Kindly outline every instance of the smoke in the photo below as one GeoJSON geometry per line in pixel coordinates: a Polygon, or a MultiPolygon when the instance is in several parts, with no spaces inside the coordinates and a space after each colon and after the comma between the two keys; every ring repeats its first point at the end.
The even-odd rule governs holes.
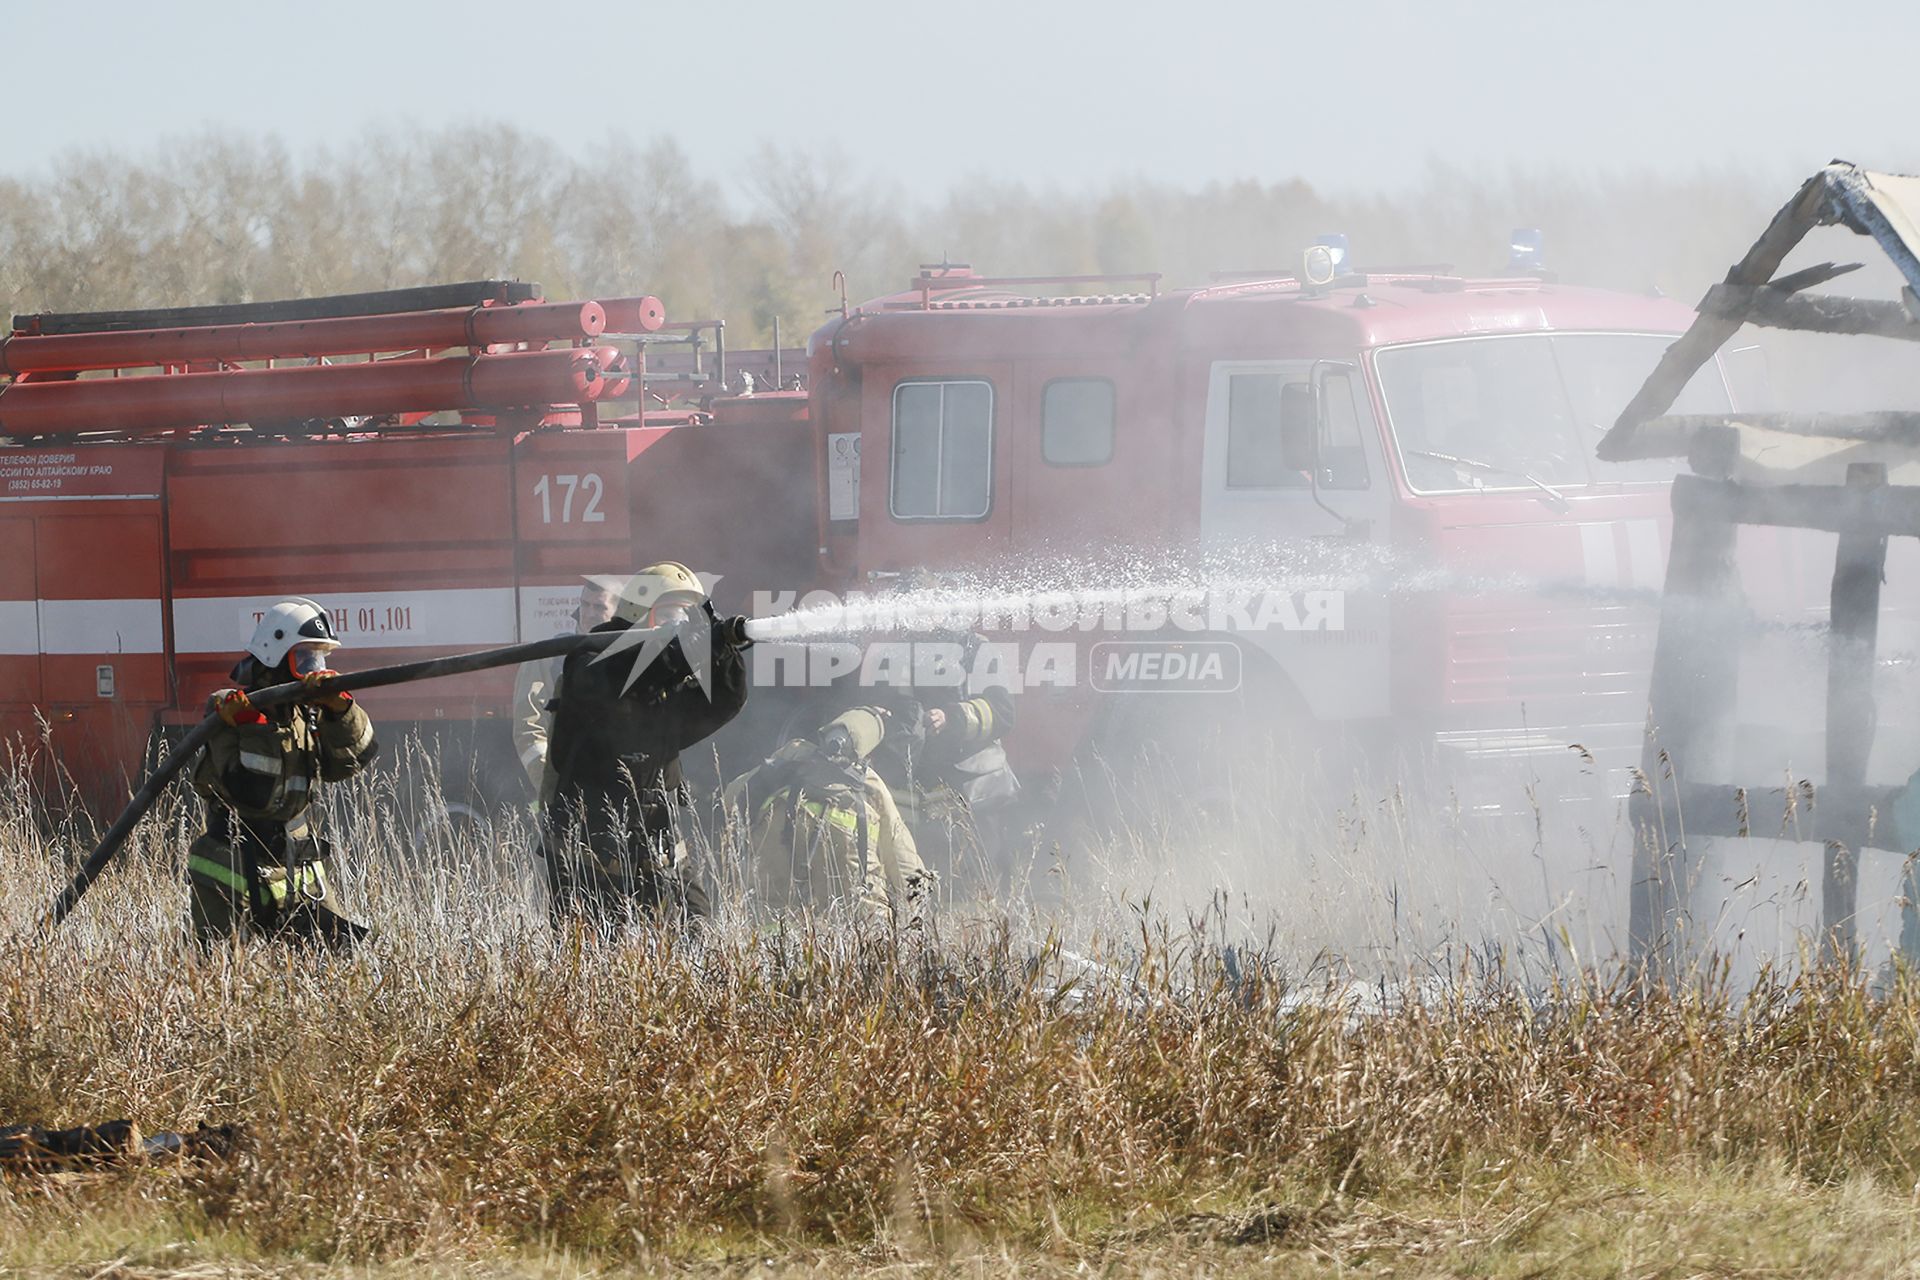
{"type": "MultiPolygon", "coordinates": [[[[1378,711],[1349,726],[1312,713],[1332,684],[1195,693],[1161,716],[1142,693],[1127,729],[1065,769],[1061,814],[1030,826],[994,870],[996,903],[1079,917],[1143,902],[1253,934],[1278,928],[1301,948],[1387,962],[1465,947],[1515,947],[1551,960],[1607,957],[1621,947],[1633,842],[1624,804],[1644,751],[1645,677],[1659,605],[1658,579],[1618,581],[1442,560],[1423,548],[1303,540],[981,561],[936,588],[869,601],[795,599],[762,634],[778,640],[883,639],[937,626],[1029,622],[1020,642],[1105,634],[1109,617],[1203,609],[1208,625],[1178,640],[1213,637],[1212,601],[1287,600],[1297,619],[1331,592],[1343,625],[1234,630],[1250,656],[1268,642],[1328,654],[1327,678],[1378,711]],[[1444,707],[1412,704],[1394,681],[1414,669],[1470,713],[1436,739],[1444,707]],[[1593,695],[1568,708],[1554,693],[1569,683],[1593,695]]],[[[1449,262],[1470,273],[1499,269],[1511,227],[1539,226],[1560,280],[1696,299],[1738,258],[1792,188],[1739,171],[1585,174],[1543,167],[1490,175],[1437,166],[1366,189],[1335,190],[1300,179],[1182,186],[1140,177],[1072,191],[1034,181],[972,180],[945,193],[909,195],[840,158],[762,149],[742,200],[726,195],[721,168],[666,139],[615,137],[588,163],[523,130],[479,127],[367,138],[350,149],[295,156],[271,138],[204,136],[146,156],[72,155],[47,175],[0,180],[0,299],[17,311],[238,301],[501,275],[542,280],[552,298],[658,293],[672,318],[725,316],[734,345],[767,341],[775,317],[797,334],[830,303],[828,275],[845,268],[854,300],[900,287],[920,264],[950,255],[996,275],[1162,271],[1171,283],[1203,283],[1214,272],[1292,267],[1300,247],[1329,230],[1347,234],[1357,266],[1449,262]]],[[[1748,532],[1741,537],[1739,713],[1726,780],[1820,778],[1829,535],[1748,532]]],[[[671,451],[708,452],[713,488],[659,486],[641,493],[661,552],[722,573],[726,595],[807,583],[813,532],[801,497],[780,512],[730,505],[730,493],[806,495],[809,460],[769,449],[712,447],[692,432],[632,468],[643,489],[671,451]]],[[[1747,330],[1727,348],[1745,407],[1828,410],[1920,407],[1920,365],[1897,343],[1747,330]]],[[[1783,952],[1804,923],[1809,842],[1719,842],[1707,864],[1721,901],[1710,924],[1723,942],[1758,938],[1783,952]]],[[[1920,647],[1920,563],[1904,538],[1889,557],[1873,779],[1897,783],[1920,762],[1920,728],[1903,716],[1920,647]]],[[[1832,290],[1894,298],[1898,281],[1869,242],[1836,230],[1809,236],[1783,270],[1830,259],[1868,263],[1832,290]]],[[[286,585],[319,594],[360,577],[385,529],[361,546],[338,534],[322,579],[286,585]]],[[[321,512],[334,497],[329,480],[291,467],[272,478],[282,510],[321,512]]],[[[1045,685],[1020,689],[1037,706],[1084,692],[1045,685]]],[[[1872,894],[1891,884],[1879,857],[1862,868],[1872,894]]],[[[492,568],[438,583],[492,584],[492,568]]]]}

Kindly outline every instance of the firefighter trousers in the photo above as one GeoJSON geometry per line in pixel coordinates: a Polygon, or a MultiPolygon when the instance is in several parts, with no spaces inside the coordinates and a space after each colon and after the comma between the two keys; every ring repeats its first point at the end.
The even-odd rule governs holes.
{"type": "Polygon", "coordinates": [[[265,862],[256,856],[251,866],[237,843],[207,833],[192,843],[188,858],[190,920],[194,937],[209,948],[237,936],[285,941],[344,954],[371,935],[371,931],[334,910],[327,900],[330,893],[325,860],[320,857],[288,866],[265,862]]]}
{"type": "Polygon", "coordinates": [[[651,917],[689,925],[711,915],[711,899],[682,850],[670,861],[661,858],[649,875],[647,866],[633,865],[638,859],[621,858],[615,866],[576,845],[557,845],[550,841],[542,850],[549,895],[549,918],[555,933],[565,933],[581,922],[605,938],[643,917],[651,917]]]}

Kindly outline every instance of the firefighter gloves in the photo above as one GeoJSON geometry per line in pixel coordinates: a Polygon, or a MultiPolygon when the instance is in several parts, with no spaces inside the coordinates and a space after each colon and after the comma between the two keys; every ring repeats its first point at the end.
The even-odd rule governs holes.
{"type": "Polygon", "coordinates": [[[245,691],[238,688],[228,688],[215,693],[212,698],[214,711],[227,726],[260,724],[265,722],[265,716],[253,706],[245,691]]]}
{"type": "Polygon", "coordinates": [[[351,694],[343,690],[328,692],[329,685],[338,678],[338,673],[328,670],[306,672],[301,677],[301,682],[309,692],[315,702],[328,712],[337,714],[344,713],[352,703],[351,694]]]}
{"type": "Polygon", "coordinates": [[[747,629],[749,620],[746,616],[733,616],[718,620],[716,628],[722,642],[734,649],[742,650],[751,646],[754,642],[747,629]]]}
{"type": "Polygon", "coordinates": [[[702,600],[700,606],[711,626],[718,642],[731,649],[742,650],[750,647],[754,642],[748,631],[749,619],[742,615],[720,617],[715,613],[710,600],[702,600]]]}

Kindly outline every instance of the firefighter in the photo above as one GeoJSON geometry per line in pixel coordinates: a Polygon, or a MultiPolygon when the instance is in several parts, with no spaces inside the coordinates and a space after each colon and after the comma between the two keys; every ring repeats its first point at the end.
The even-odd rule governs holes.
{"type": "Polygon", "coordinates": [[[716,619],[706,593],[691,570],[676,562],[661,562],[642,569],[623,588],[612,619],[592,629],[594,633],[644,631],[644,636],[570,654],[563,665],[542,800],[546,823],[545,859],[555,928],[583,919],[604,935],[642,912],[684,921],[707,915],[710,903],[676,827],[676,816],[690,799],[678,756],[736,717],[747,698],[744,618],[716,619]]]}
{"type": "Polygon", "coordinates": [[[878,707],[857,707],[841,714],[808,738],[792,739],[761,765],[728,785],[722,805],[742,832],[757,903],[771,912],[853,910],[882,922],[916,922],[921,918],[934,879],[920,859],[914,840],[886,783],[868,763],[887,732],[887,714],[878,707]]]}
{"type": "Polygon", "coordinates": [[[992,686],[973,696],[952,689],[945,698],[904,701],[895,711],[899,731],[889,736],[874,762],[881,777],[886,780],[921,849],[950,875],[971,858],[983,864],[999,854],[998,824],[1021,792],[1000,740],[1014,725],[1014,703],[1007,689],[992,686]]]}
{"type": "MultiPolygon", "coordinates": [[[[512,706],[512,741],[536,797],[540,794],[546,771],[552,722],[551,700],[555,698],[564,656],[559,655],[522,664],[517,671],[512,706]]],[[[584,634],[610,620],[625,580],[615,576],[583,576],[578,603],[572,615],[576,634],[584,634]]]]}
{"type": "Polygon", "coordinates": [[[230,678],[237,683],[212,695],[208,707],[221,721],[196,763],[191,783],[206,800],[208,826],[189,850],[190,917],[195,936],[207,945],[234,936],[272,937],[346,952],[370,932],[334,909],[328,864],[331,851],[311,806],[316,783],[343,781],[364,769],[377,750],[373,724],[347,691],[325,692],[337,674],[328,669],[328,656],[340,646],[325,611],[311,599],[293,598],[276,603],[264,613],[230,678]],[[247,692],[299,680],[318,694],[311,701],[262,710],[253,706],[247,692]]]}
{"type": "Polygon", "coordinates": [[[1014,726],[1014,704],[1010,691],[996,686],[971,695],[965,688],[986,637],[977,631],[911,625],[941,620],[940,615],[951,612],[948,581],[922,566],[903,571],[892,588],[909,614],[908,637],[916,649],[913,672],[942,678],[944,683],[911,686],[887,701],[893,726],[873,763],[888,784],[924,856],[951,877],[969,859],[981,865],[1000,855],[999,828],[1021,791],[1000,741],[1014,726]]]}

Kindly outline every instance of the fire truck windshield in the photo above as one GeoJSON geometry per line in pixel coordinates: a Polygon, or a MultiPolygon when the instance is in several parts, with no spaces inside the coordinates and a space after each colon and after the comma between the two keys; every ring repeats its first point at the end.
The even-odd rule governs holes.
{"type": "MultiPolygon", "coordinates": [[[[1549,492],[1589,484],[1663,480],[1671,477],[1672,465],[1621,467],[1594,462],[1593,448],[1672,341],[1670,335],[1592,334],[1489,336],[1383,348],[1374,359],[1388,416],[1410,489],[1424,493],[1530,488],[1549,492]]],[[[1725,412],[1730,406],[1717,366],[1710,363],[1690,382],[1671,411],[1675,413],[1725,412]]]]}

